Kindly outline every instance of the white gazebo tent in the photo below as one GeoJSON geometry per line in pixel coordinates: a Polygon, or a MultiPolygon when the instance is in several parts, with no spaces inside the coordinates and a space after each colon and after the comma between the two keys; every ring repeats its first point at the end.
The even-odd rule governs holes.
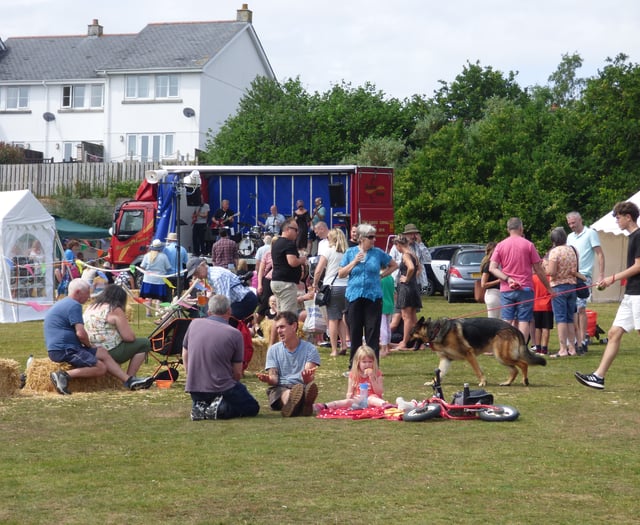
{"type": "Polygon", "coordinates": [[[0,323],[11,323],[43,319],[47,308],[53,303],[54,295],[53,259],[56,234],[55,220],[29,190],[0,192],[0,323]],[[41,248],[36,256],[32,250],[37,240],[41,248]]]}
{"type": "MultiPolygon", "coordinates": [[[[614,273],[619,273],[627,268],[627,259],[628,233],[618,227],[617,223],[610,210],[609,212],[590,226],[598,233],[605,258],[605,271],[606,275],[610,275],[614,273]]],[[[599,291],[593,287],[593,302],[619,302],[622,298],[624,290],[618,281],[603,291],[599,291]]],[[[627,200],[632,202],[640,207],[640,190],[627,200]]]]}

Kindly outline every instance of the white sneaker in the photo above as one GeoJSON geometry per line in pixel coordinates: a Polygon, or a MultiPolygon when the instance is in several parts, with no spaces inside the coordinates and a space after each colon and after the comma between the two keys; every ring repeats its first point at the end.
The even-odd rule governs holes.
{"type": "Polygon", "coordinates": [[[402,397],[398,397],[397,399],[396,397],[396,404],[398,408],[399,409],[405,411],[412,410],[410,409],[416,408],[417,404],[418,403],[414,400],[410,401],[405,401],[402,397]]]}

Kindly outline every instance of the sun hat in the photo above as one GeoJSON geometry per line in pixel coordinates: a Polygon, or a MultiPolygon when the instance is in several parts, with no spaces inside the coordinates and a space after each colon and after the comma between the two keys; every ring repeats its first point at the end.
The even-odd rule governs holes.
{"type": "Polygon", "coordinates": [[[189,260],[187,264],[187,277],[192,277],[196,270],[203,262],[206,263],[206,259],[199,257],[194,257],[189,260]]]}
{"type": "Polygon", "coordinates": [[[420,233],[420,232],[415,225],[415,224],[410,223],[405,226],[403,233],[406,234],[416,233],[420,233]]]}
{"type": "Polygon", "coordinates": [[[176,232],[169,232],[165,240],[168,241],[178,242],[177,234],[176,232]]]}
{"type": "Polygon", "coordinates": [[[150,250],[154,250],[159,251],[163,249],[164,245],[159,239],[154,239],[151,244],[150,246],[150,250]]]}

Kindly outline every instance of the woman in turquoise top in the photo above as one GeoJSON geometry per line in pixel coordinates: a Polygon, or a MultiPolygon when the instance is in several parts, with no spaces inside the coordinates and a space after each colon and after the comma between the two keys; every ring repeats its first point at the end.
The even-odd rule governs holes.
{"type": "Polygon", "coordinates": [[[376,229],[368,224],[360,224],[357,228],[358,245],[348,249],[343,256],[338,274],[339,279],[349,276],[345,295],[349,303],[347,309],[347,323],[349,327],[351,347],[349,369],[351,367],[355,351],[361,346],[363,335],[368,346],[373,348],[377,359],[379,360],[379,348],[380,326],[382,311],[382,295],[381,278],[391,274],[397,269],[397,264],[388,254],[375,246],[376,234],[376,229]]]}

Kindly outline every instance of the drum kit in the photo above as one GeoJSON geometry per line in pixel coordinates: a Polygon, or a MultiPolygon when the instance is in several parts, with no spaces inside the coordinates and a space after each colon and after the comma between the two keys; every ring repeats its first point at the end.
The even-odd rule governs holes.
{"type": "Polygon", "coordinates": [[[251,226],[250,224],[240,223],[240,226],[250,227],[245,231],[238,245],[239,253],[244,257],[250,257],[254,255],[259,247],[263,246],[263,235],[265,232],[261,226],[251,226]]]}

